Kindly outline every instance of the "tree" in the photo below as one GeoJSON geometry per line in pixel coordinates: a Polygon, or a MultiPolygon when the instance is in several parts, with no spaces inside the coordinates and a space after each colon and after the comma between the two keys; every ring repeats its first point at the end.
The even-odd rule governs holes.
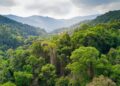
{"type": "Polygon", "coordinates": [[[56,74],[56,70],[54,65],[50,64],[47,64],[43,66],[41,70],[41,73],[39,74],[40,80],[40,85],[45,86],[54,86],[55,84],[56,74]]]}
{"type": "Polygon", "coordinates": [[[53,42],[47,41],[43,41],[42,44],[42,46],[45,52],[47,52],[46,55],[47,53],[50,57],[50,63],[56,66],[56,44],[53,42]]]}
{"type": "Polygon", "coordinates": [[[120,48],[115,49],[113,48],[112,47],[108,53],[108,58],[110,62],[112,65],[119,64],[120,64],[120,48]]]}
{"type": "Polygon", "coordinates": [[[17,48],[9,58],[10,58],[9,61],[11,70],[14,71],[23,71],[23,67],[26,63],[26,61],[30,55],[30,52],[27,50],[21,48],[23,47],[18,47],[20,48],[17,48]]]}
{"type": "Polygon", "coordinates": [[[107,76],[111,75],[111,68],[112,66],[110,62],[109,61],[107,56],[102,54],[99,59],[98,59],[96,63],[97,63],[96,66],[95,71],[96,75],[101,75],[101,74],[105,76],[107,76]]]}
{"type": "Polygon", "coordinates": [[[83,82],[81,81],[85,82],[85,79],[87,82],[88,79],[92,79],[94,77],[95,73],[95,67],[97,60],[99,57],[99,52],[96,48],[92,47],[81,47],[72,52],[72,54],[70,58],[72,61],[72,63],[70,64],[68,64],[67,68],[70,69],[74,79],[82,79],[79,81],[83,82]]]}
{"type": "Polygon", "coordinates": [[[34,56],[38,57],[42,57],[40,56],[44,57],[45,55],[44,56],[43,48],[40,41],[35,41],[31,46],[31,52],[34,56]]]}
{"type": "MultiPolygon", "coordinates": [[[[36,74],[40,74],[39,73],[42,67],[45,63],[45,59],[41,57],[38,58],[34,56],[32,56],[28,57],[28,59],[26,61],[27,65],[28,63],[30,67],[31,65],[32,71],[32,73],[36,75],[36,74]]],[[[25,66],[27,66],[26,64],[25,66]]],[[[37,76],[38,76],[38,75],[37,75],[37,76]]]]}
{"type": "Polygon", "coordinates": [[[115,82],[114,82],[110,79],[108,77],[104,77],[102,74],[101,76],[97,77],[94,78],[91,83],[90,83],[85,86],[116,86],[115,82]]]}
{"type": "Polygon", "coordinates": [[[0,86],[17,86],[13,83],[11,82],[7,82],[1,85],[0,86]]]}
{"type": "Polygon", "coordinates": [[[30,86],[31,81],[33,76],[32,74],[25,72],[14,72],[15,82],[17,86],[30,86]]]}
{"type": "Polygon", "coordinates": [[[28,57],[28,59],[26,61],[27,65],[24,65],[24,71],[28,72],[33,74],[32,83],[31,81],[31,86],[38,86],[39,84],[39,74],[41,71],[42,66],[45,65],[45,59],[41,57],[38,57],[40,58],[33,56],[32,56],[28,57]]]}
{"type": "Polygon", "coordinates": [[[112,65],[111,69],[110,78],[116,82],[117,86],[119,86],[120,84],[120,76],[119,78],[120,72],[120,64],[116,64],[118,65],[112,65]]]}
{"type": "Polygon", "coordinates": [[[55,86],[68,86],[69,82],[69,78],[67,77],[61,77],[57,79],[56,84],[55,86]]]}
{"type": "Polygon", "coordinates": [[[82,46],[87,46],[85,47],[89,46],[92,46],[99,50],[100,52],[105,54],[108,53],[108,52],[111,47],[116,48],[120,43],[119,35],[119,31],[116,29],[114,29],[114,26],[110,26],[110,24],[100,24],[98,25],[97,25],[93,27],[87,29],[83,29],[78,31],[74,33],[73,34],[71,38],[72,42],[73,42],[74,48],[76,48],[82,46]]]}
{"type": "Polygon", "coordinates": [[[8,60],[0,59],[1,60],[0,63],[0,83],[3,83],[9,81],[9,80],[13,80],[13,77],[11,72],[9,66],[8,60]]]}
{"type": "Polygon", "coordinates": [[[70,56],[72,51],[71,39],[68,33],[62,33],[64,34],[60,34],[60,36],[58,40],[57,39],[57,43],[58,41],[57,46],[58,44],[57,49],[57,58],[58,62],[57,60],[59,69],[56,69],[60,72],[58,72],[62,77],[62,75],[66,75],[66,72],[65,68],[67,64],[68,64],[70,60],[70,56]]]}

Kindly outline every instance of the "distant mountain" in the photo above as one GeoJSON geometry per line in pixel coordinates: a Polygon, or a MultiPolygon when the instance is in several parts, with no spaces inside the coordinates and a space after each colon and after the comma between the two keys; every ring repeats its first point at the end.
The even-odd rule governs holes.
{"type": "Polygon", "coordinates": [[[25,37],[32,35],[32,36],[43,35],[45,33],[47,33],[42,29],[38,28],[25,24],[23,24],[19,22],[17,22],[13,20],[6,17],[0,15],[0,25],[4,25],[8,27],[13,29],[15,31],[21,35],[25,37]]]}
{"type": "Polygon", "coordinates": [[[69,27],[56,29],[57,30],[52,31],[51,34],[58,34],[63,32],[67,32],[71,34],[73,32],[74,32],[75,29],[80,27],[80,25],[86,23],[90,21],[91,20],[87,20],[80,22],[73,25],[69,27]]]}
{"type": "Polygon", "coordinates": [[[95,19],[92,21],[90,22],[93,24],[106,23],[114,21],[120,21],[120,10],[116,10],[114,11],[110,11],[104,14],[99,16],[95,19]]]}
{"type": "MultiPolygon", "coordinates": [[[[60,33],[65,31],[69,32],[73,32],[75,28],[76,29],[78,27],[80,27],[80,24],[87,24],[94,25],[102,23],[107,23],[115,21],[120,21],[120,10],[116,10],[114,11],[110,11],[104,14],[100,15],[97,17],[95,19],[86,21],[80,22],[70,27],[66,28],[62,28],[55,30],[52,32],[53,34],[60,33]]],[[[79,18],[78,17],[78,19],[79,19],[79,18]]]]}
{"type": "Polygon", "coordinates": [[[28,17],[21,17],[13,15],[4,15],[7,17],[16,21],[21,22],[25,24],[32,25],[32,26],[44,28],[47,32],[51,32],[52,31],[60,28],[69,27],[77,23],[82,21],[87,20],[95,19],[98,15],[83,16],[82,18],[82,16],[71,18],[73,19],[55,19],[50,17],[36,16],[36,15],[28,17]]]}

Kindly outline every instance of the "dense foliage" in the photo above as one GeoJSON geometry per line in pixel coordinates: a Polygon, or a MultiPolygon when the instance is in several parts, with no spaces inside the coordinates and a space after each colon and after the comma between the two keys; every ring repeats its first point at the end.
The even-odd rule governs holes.
{"type": "Polygon", "coordinates": [[[23,37],[22,36],[12,29],[4,25],[1,25],[0,28],[0,48],[1,50],[5,50],[9,48],[15,48],[22,44],[22,41],[23,37]]]}
{"type": "Polygon", "coordinates": [[[120,32],[120,22],[118,21],[114,21],[109,23],[103,24],[99,24],[94,26],[85,24],[76,29],[73,33],[74,34],[69,34],[65,32],[58,35],[55,35],[45,39],[41,39],[38,37],[31,37],[24,39],[23,36],[10,28],[4,25],[0,26],[0,46],[2,47],[0,50],[0,86],[120,86],[120,32]]]}
{"type": "Polygon", "coordinates": [[[120,21],[120,10],[115,10],[117,11],[110,11],[104,14],[99,16],[90,23],[94,24],[103,23],[107,23],[113,21],[120,21]]]}
{"type": "Polygon", "coordinates": [[[13,29],[14,30],[18,33],[25,37],[27,37],[31,35],[33,36],[44,35],[45,35],[46,32],[42,29],[38,28],[25,24],[20,23],[10,19],[6,17],[0,15],[0,25],[4,25],[8,26],[8,27],[13,29]]]}
{"type": "Polygon", "coordinates": [[[41,36],[41,37],[45,36],[46,32],[43,30],[39,28],[34,27],[20,23],[12,20],[0,15],[0,50],[4,50],[3,51],[8,49],[11,48],[15,49],[17,47],[21,45],[24,45],[26,43],[30,43],[31,41],[31,40],[35,39],[35,36],[41,36]]]}

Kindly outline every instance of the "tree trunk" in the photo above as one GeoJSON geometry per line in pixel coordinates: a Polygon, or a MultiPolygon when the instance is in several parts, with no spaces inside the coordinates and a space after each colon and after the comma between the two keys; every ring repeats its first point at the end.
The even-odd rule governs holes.
{"type": "Polygon", "coordinates": [[[39,86],[38,78],[36,78],[34,77],[30,86],[39,86]]]}
{"type": "Polygon", "coordinates": [[[56,50],[52,48],[50,50],[50,63],[56,66],[56,50]]]}
{"type": "Polygon", "coordinates": [[[88,69],[87,73],[88,71],[88,75],[90,78],[91,80],[94,76],[94,71],[92,62],[90,62],[88,69]]]}

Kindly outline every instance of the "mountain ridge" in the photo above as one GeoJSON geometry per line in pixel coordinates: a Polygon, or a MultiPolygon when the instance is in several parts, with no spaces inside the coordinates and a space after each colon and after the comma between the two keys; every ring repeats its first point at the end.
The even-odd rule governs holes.
{"type": "Polygon", "coordinates": [[[80,22],[68,28],[61,28],[53,31],[52,33],[54,34],[58,33],[57,34],[65,31],[69,32],[72,31],[70,30],[75,31],[73,30],[77,28],[80,27],[81,24],[89,24],[93,26],[99,24],[103,23],[107,23],[116,21],[120,21],[120,10],[116,10],[114,11],[110,11],[105,13],[98,16],[94,19],[93,20],[80,22]],[[115,15],[115,16],[114,17],[114,15],[115,15]]]}
{"type": "Polygon", "coordinates": [[[25,36],[34,35],[32,36],[36,35],[40,35],[40,31],[42,33],[43,32],[44,34],[45,31],[39,28],[37,28],[27,24],[23,24],[19,22],[16,21],[4,16],[0,15],[0,25],[4,25],[8,26],[8,27],[13,29],[17,31],[21,34],[25,36]]]}
{"type": "Polygon", "coordinates": [[[45,16],[41,16],[35,15],[27,17],[21,17],[13,15],[4,15],[4,16],[14,20],[20,22],[24,24],[32,25],[32,26],[44,28],[47,32],[50,32],[57,29],[71,26],[79,22],[86,20],[90,20],[95,18],[99,15],[94,15],[84,16],[80,16],[69,19],[57,19],[50,17],[45,16]]]}
{"type": "Polygon", "coordinates": [[[116,21],[120,21],[120,10],[115,10],[113,11],[106,12],[106,13],[96,17],[95,19],[90,22],[90,23],[97,24],[102,23],[106,23],[114,21],[118,20],[116,21]]]}

